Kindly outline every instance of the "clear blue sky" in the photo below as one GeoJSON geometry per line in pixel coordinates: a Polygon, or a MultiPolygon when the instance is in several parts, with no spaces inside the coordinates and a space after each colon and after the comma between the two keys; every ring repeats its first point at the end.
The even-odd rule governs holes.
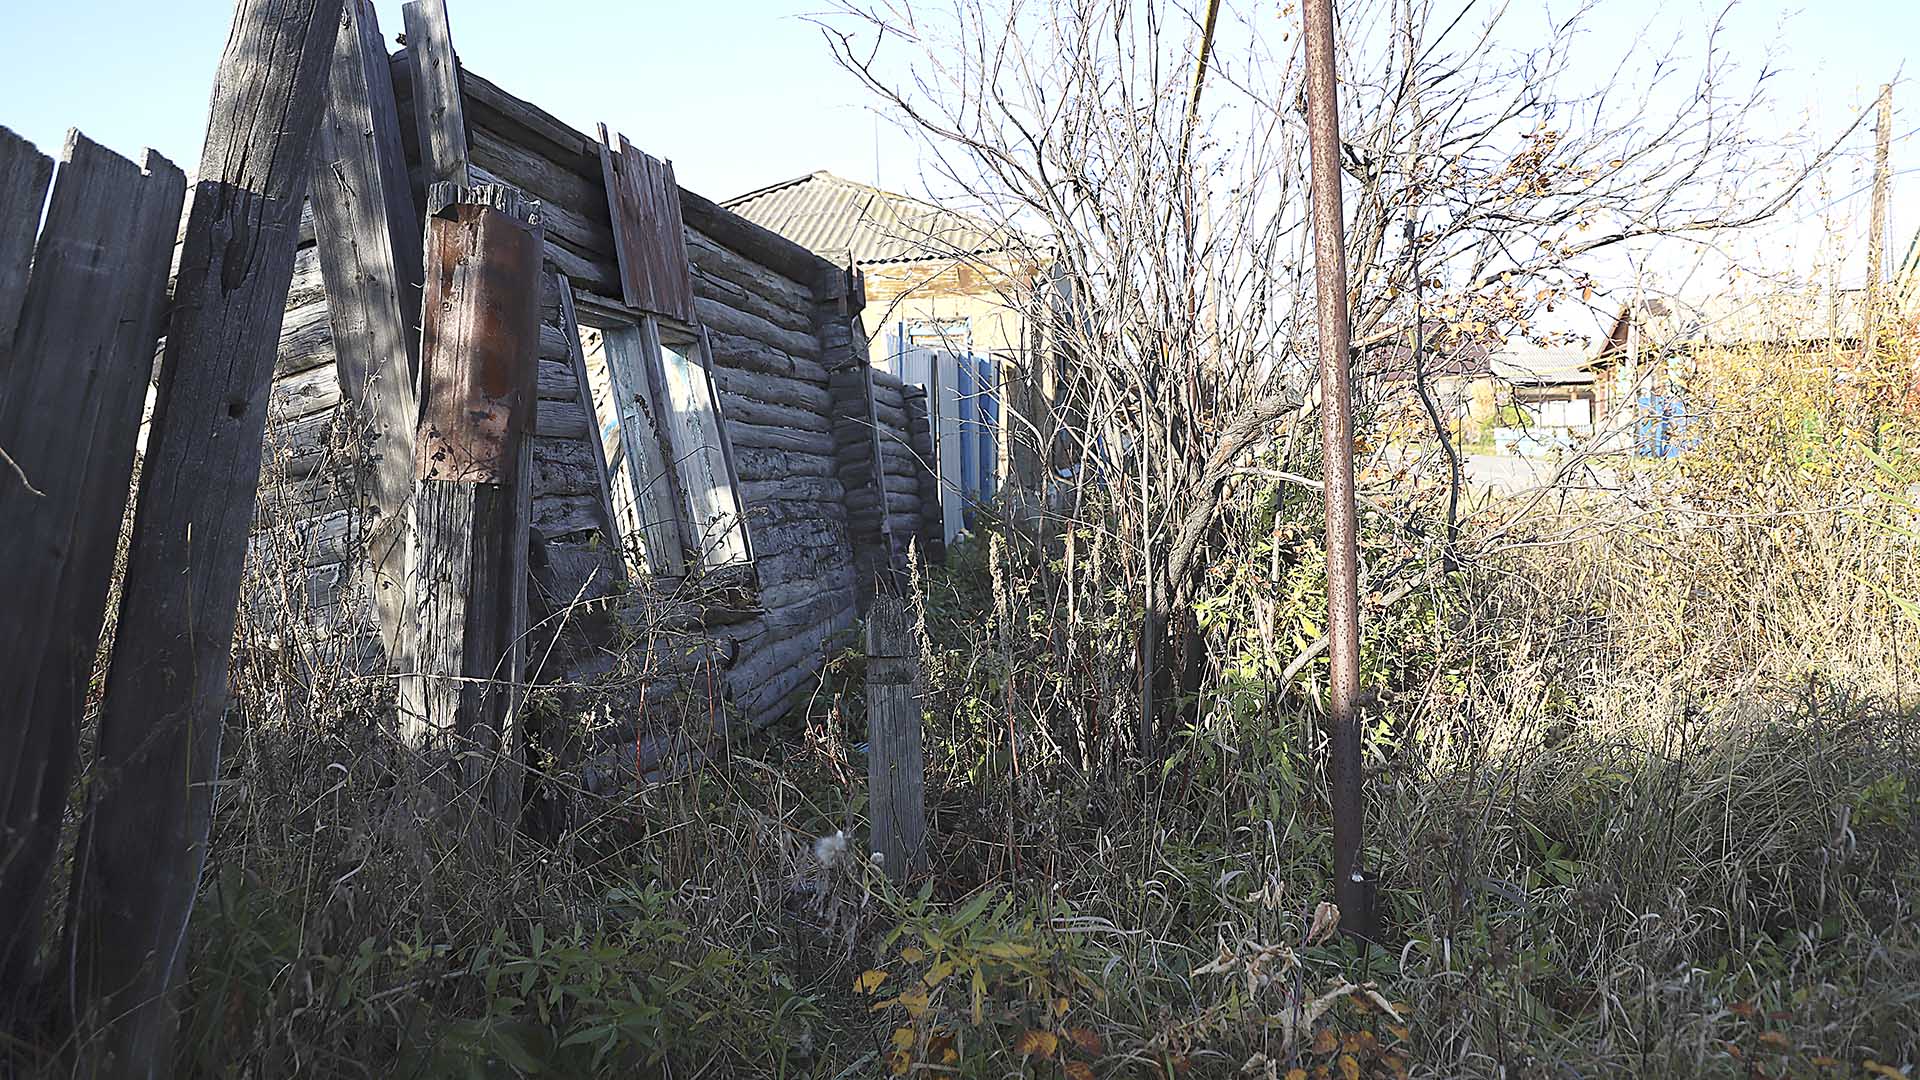
{"type": "MultiPolygon", "coordinates": [[[[463,62],[516,95],[534,101],[586,133],[602,120],[651,153],[672,158],[683,184],[718,199],[820,167],[864,179],[874,172],[875,123],[858,88],[834,65],[817,28],[799,17],[824,6],[815,0],[549,0],[543,3],[449,0],[450,21],[463,62]]],[[[6,11],[0,37],[0,122],[54,153],[71,125],[125,155],[150,145],[193,172],[198,156],[212,76],[225,40],[232,7],[228,0],[0,0],[6,11]]],[[[401,0],[376,0],[382,31],[390,43],[402,27],[401,0]]],[[[882,132],[887,154],[902,173],[912,168],[914,150],[896,133],[882,132]]]]}
{"type": "MultiPolygon", "coordinates": [[[[557,0],[531,5],[522,0],[449,0],[455,41],[468,65],[518,95],[533,100],[584,131],[603,120],[649,152],[672,158],[684,184],[717,199],[818,168],[874,180],[901,190],[918,187],[918,155],[906,137],[875,121],[860,90],[834,64],[818,30],[800,16],[827,6],[820,0],[557,0]]],[[[0,121],[52,152],[70,124],[124,154],[150,144],[191,171],[197,161],[207,95],[232,8],[227,0],[6,0],[5,32],[0,34],[0,121]]],[[[1749,67],[1770,54],[1782,69],[1769,119],[1779,133],[1834,130],[1912,55],[1897,92],[1899,133],[1920,127],[1920,0],[1748,0],[1736,9],[1724,46],[1749,67]]],[[[1719,0],[1603,0],[1589,25],[1587,46],[1603,57],[1702,24],[1719,0]]],[[[1894,222],[1900,248],[1920,222],[1920,134],[1895,145],[1896,191],[1894,222]]],[[[1512,0],[1507,37],[1571,10],[1570,0],[1512,0]]],[[[1863,130],[1835,178],[1832,193],[1845,194],[1870,170],[1870,136],[1863,130]]],[[[1227,0],[1254,21],[1279,17],[1274,0],[1227,0]]],[[[377,0],[382,29],[389,39],[401,28],[400,0],[377,0]]]]}

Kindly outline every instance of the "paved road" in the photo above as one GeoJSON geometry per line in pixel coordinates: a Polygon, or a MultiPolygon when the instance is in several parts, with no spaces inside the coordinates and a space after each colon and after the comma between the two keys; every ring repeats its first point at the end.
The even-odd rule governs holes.
{"type": "MultiPolygon", "coordinates": [[[[1557,460],[1547,457],[1538,457],[1474,454],[1467,457],[1465,472],[1469,487],[1499,495],[1510,495],[1540,487],[1552,479],[1559,465],[1557,460]]],[[[1569,479],[1576,487],[1613,487],[1618,480],[1613,469],[1590,462],[1579,474],[1569,479]]]]}

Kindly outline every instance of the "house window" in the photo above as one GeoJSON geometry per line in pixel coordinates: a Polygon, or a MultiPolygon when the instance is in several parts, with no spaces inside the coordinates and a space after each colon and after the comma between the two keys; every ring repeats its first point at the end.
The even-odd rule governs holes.
{"type": "Polygon", "coordinates": [[[948,319],[911,320],[901,323],[902,346],[924,348],[964,355],[972,353],[972,345],[970,319],[963,317],[948,319]]]}
{"type": "Polygon", "coordinates": [[[751,548],[714,383],[704,334],[604,301],[575,297],[596,433],[605,452],[612,517],[631,571],[678,578],[693,568],[713,568],[750,562],[751,548]]]}

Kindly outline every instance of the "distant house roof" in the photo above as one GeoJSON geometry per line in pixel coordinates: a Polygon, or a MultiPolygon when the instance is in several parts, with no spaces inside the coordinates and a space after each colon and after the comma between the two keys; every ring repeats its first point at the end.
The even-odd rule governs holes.
{"type": "Polygon", "coordinates": [[[1511,338],[1492,352],[1490,359],[1493,376],[1519,386],[1556,386],[1589,384],[1595,381],[1585,349],[1578,345],[1544,346],[1522,338],[1511,338]]]}
{"type": "MultiPolygon", "coordinates": [[[[1439,320],[1427,322],[1422,344],[1420,369],[1427,378],[1478,378],[1490,374],[1490,345],[1477,337],[1464,337],[1451,331],[1439,320]]],[[[1412,381],[1415,371],[1411,326],[1398,331],[1394,338],[1364,349],[1361,354],[1362,368],[1368,374],[1387,382],[1412,381]]]]}
{"type": "Polygon", "coordinates": [[[722,203],[726,208],[829,259],[861,265],[906,262],[987,254],[1006,249],[1008,233],[983,219],[819,171],[734,197],[722,203]]]}

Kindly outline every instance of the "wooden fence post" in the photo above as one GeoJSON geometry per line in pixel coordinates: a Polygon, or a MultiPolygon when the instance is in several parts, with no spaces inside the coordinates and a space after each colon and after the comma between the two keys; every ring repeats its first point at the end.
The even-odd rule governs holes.
{"type": "Polygon", "coordinates": [[[186,232],[123,586],[118,627],[100,718],[92,799],[76,853],[65,953],[74,962],[73,986],[106,1028],[92,1072],[108,1076],[147,1076],[171,1070],[172,1015],[168,991],[179,962],[205,852],[219,762],[235,616],[260,473],[270,382],[294,262],[309,156],[340,21],[341,0],[239,0],[215,82],[199,175],[186,232]]]}
{"type": "Polygon", "coordinates": [[[418,671],[405,677],[413,686],[403,692],[402,737],[437,769],[453,754],[459,806],[488,809],[491,821],[510,833],[517,819],[523,734],[517,711],[525,621],[532,433],[534,427],[543,233],[537,206],[510,188],[481,184],[468,189],[443,181],[429,192],[422,364],[422,409],[417,435],[412,568],[418,671]]]}
{"type": "Polygon", "coordinates": [[[876,597],[868,615],[866,694],[868,715],[869,805],[872,850],[883,858],[883,868],[894,881],[902,881],[925,866],[924,765],[922,745],[922,715],[917,688],[919,673],[918,646],[908,601],[885,590],[876,597]]]}
{"type": "MultiPolygon", "coordinates": [[[[18,336],[0,350],[0,443],[13,462],[0,476],[0,596],[0,761],[0,989],[0,1013],[22,1006],[38,941],[45,887],[57,851],[88,686],[94,666],[128,493],[140,420],[164,310],[170,259],[185,190],[182,171],[150,150],[139,167],[72,133],[63,154],[46,225],[21,306],[18,336]]],[[[25,197],[37,222],[46,172],[32,169],[39,181],[0,198],[25,197]]]]}
{"type": "Polygon", "coordinates": [[[361,509],[367,518],[362,537],[364,562],[354,570],[370,587],[390,671],[410,670],[410,634],[405,632],[405,583],[407,579],[406,507],[413,490],[422,255],[421,227],[409,185],[388,58],[370,0],[348,0],[329,78],[327,108],[314,142],[311,190],[318,253],[325,285],[341,390],[355,427],[367,433],[368,463],[361,509]]]}

